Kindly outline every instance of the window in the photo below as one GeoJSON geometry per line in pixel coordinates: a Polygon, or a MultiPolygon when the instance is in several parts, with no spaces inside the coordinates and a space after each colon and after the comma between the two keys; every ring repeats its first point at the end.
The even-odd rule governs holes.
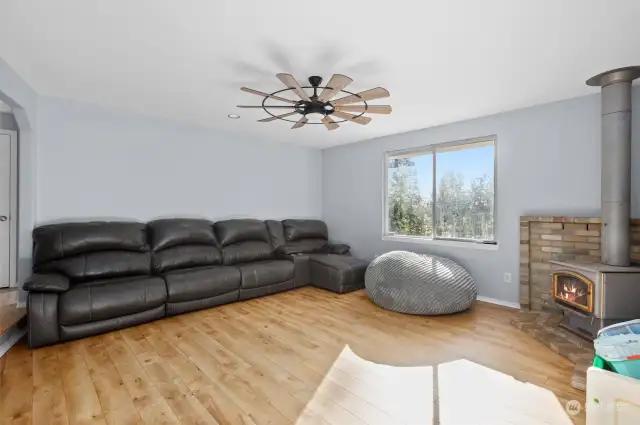
{"type": "Polygon", "coordinates": [[[428,146],[408,151],[389,152],[386,156],[385,222],[384,235],[428,239],[454,240],[495,244],[495,160],[496,138],[492,136],[483,138],[428,146]]]}

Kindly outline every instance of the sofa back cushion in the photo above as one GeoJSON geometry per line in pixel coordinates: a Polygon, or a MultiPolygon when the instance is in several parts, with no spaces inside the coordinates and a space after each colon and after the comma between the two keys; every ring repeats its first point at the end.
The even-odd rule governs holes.
{"type": "Polygon", "coordinates": [[[320,220],[301,220],[290,219],[282,221],[284,236],[287,247],[293,248],[302,252],[311,252],[320,250],[328,244],[328,230],[326,224],[320,220]]]}
{"type": "Polygon", "coordinates": [[[267,227],[270,239],[271,246],[274,251],[286,245],[286,241],[284,235],[284,229],[281,221],[271,220],[266,220],[265,223],[267,227]]]}
{"type": "Polygon", "coordinates": [[[213,228],[213,222],[201,219],[175,218],[173,219],[163,219],[151,221],[147,225],[150,246],[152,251],[152,268],[155,273],[163,273],[171,270],[221,264],[221,255],[213,228]]]}
{"type": "Polygon", "coordinates": [[[222,248],[222,260],[225,265],[267,260],[272,258],[272,252],[269,235],[265,222],[259,220],[249,219],[236,219],[220,221],[215,223],[214,228],[216,236],[222,248]]]}
{"type": "Polygon", "coordinates": [[[145,224],[130,222],[88,222],[86,223],[71,223],[47,225],[36,228],[33,233],[34,247],[33,257],[34,271],[40,273],[54,272],[63,274],[73,282],[81,282],[97,279],[126,276],[146,275],[150,274],[150,259],[145,224]]]}

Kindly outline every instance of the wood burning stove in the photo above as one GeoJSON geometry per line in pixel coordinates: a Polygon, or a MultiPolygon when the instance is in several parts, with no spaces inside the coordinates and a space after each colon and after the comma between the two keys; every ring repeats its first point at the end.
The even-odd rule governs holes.
{"type": "Polygon", "coordinates": [[[575,261],[552,261],[553,295],[556,305],[565,311],[565,328],[589,338],[595,338],[598,330],[611,324],[640,317],[640,267],[630,266],[630,237],[631,149],[632,81],[640,76],[640,67],[636,66],[611,70],[595,76],[586,81],[587,85],[601,87],[601,210],[602,214],[601,263],[594,263],[575,261]]]}
{"type": "Polygon", "coordinates": [[[565,327],[577,334],[589,339],[595,338],[598,330],[612,324],[640,317],[640,267],[636,266],[623,267],[619,266],[612,266],[599,263],[575,261],[559,261],[551,260],[551,274],[553,282],[553,296],[555,304],[564,311],[565,321],[565,327]]]}

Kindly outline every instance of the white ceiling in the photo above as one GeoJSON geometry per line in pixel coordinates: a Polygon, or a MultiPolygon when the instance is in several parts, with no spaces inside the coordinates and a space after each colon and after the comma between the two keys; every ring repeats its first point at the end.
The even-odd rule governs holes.
{"type": "Polygon", "coordinates": [[[636,0],[412,0],[326,1],[260,0],[0,0],[0,55],[41,95],[51,95],[219,128],[257,138],[318,147],[332,146],[597,92],[583,83],[588,77],[610,68],[640,64],[640,2],[636,0]],[[285,122],[256,123],[267,114],[258,110],[238,110],[236,104],[258,104],[261,98],[238,90],[243,85],[263,91],[275,91],[283,87],[274,74],[287,71],[302,81],[314,73],[328,79],[333,72],[346,74],[355,80],[347,90],[360,91],[382,85],[391,92],[391,98],[373,103],[393,105],[393,115],[374,117],[368,127],[348,122],[331,133],[317,125],[291,131],[285,122]],[[242,114],[240,121],[227,119],[229,112],[242,114]]]}

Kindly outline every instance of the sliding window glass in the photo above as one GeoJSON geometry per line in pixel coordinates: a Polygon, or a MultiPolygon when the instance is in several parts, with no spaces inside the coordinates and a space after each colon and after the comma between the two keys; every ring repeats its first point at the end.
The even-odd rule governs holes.
{"type": "Polygon", "coordinates": [[[495,173],[496,144],[495,137],[477,139],[429,146],[408,151],[389,152],[386,156],[385,235],[432,239],[442,239],[491,243],[495,241],[495,173]]]}

